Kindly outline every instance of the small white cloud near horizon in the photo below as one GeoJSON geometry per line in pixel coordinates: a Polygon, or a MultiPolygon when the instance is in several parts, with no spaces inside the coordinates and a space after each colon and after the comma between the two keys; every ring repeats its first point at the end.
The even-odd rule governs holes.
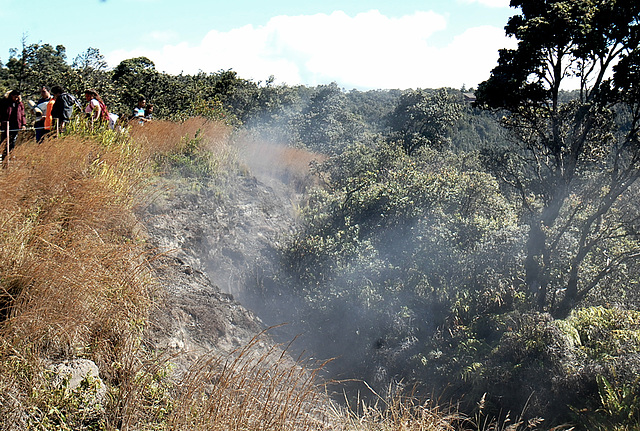
{"type": "Polygon", "coordinates": [[[510,8],[510,0],[458,0],[464,4],[469,4],[476,3],[492,8],[510,8]]]}
{"type": "Polygon", "coordinates": [[[447,26],[446,17],[434,12],[417,12],[397,18],[389,18],[375,9],[352,17],[340,11],[327,14],[273,17],[265,26],[255,27],[249,25],[226,32],[210,31],[197,47],[185,43],[167,44],[160,50],[120,50],[109,53],[106,57],[110,65],[114,66],[124,59],[145,56],[155,62],[157,70],[170,74],[208,72],[232,69],[242,78],[263,81],[273,74],[277,83],[310,85],[327,84],[334,81],[343,88],[372,89],[410,88],[473,87],[489,77],[490,70],[496,65],[499,48],[512,47],[516,44],[507,38],[501,28],[486,26],[471,28],[453,38],[447,46],[436,45],[429,40],[433,34],[445,30],[447,26]]]}
{"type": "Polygon", "coordinates": [[[176,31],[170,30],[161,30],[163,31],[157,30],[159,31],[152,31],[142,36],[144,41],[150,41],[155,42],[168,43],[179,39],[179,35],[176,31]]]}

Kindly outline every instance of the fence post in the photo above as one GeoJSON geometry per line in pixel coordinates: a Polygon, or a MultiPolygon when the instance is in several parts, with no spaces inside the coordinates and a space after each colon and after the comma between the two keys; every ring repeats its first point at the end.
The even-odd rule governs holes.
{"type": "Polygon", "coordinates": [[[5,165],[5,167],[8,167],[9,160],[10,142],[10,124],[8,120],[6,123],[6,160],[3,161],[5,165]]]}

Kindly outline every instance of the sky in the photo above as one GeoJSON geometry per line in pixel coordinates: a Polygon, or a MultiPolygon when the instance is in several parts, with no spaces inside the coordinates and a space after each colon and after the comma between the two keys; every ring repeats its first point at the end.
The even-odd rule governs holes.
{"type": "Polygon", "coordinates": [[[314,86],[334,82],[346,90],[429,88],[473,88],[486,79],[497,61],[499,48],[515,48],[515,41],[504,36],[504,26],[516,10],[509,7],[509,0],[245,0],[0,0],[0,22],[4,23],[0,45],[0,62],[9,60],[10,48],[20,48],[23,42],[62,45],[66,48],[68,63],[89,48],[98,48],[111,69],[125,59],[144,56],[153,61],[158,71],[171,74],[213,73],[224,70],[235,70],[241,78],[263,83],[272,76],[277,84],[314,86]]]}

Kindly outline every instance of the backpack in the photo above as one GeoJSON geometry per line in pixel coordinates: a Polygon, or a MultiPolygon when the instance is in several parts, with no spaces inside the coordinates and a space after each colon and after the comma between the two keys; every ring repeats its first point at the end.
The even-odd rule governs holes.
{"type": "Polygon", "coordinates": [[[74,106],[75,106],[82,111],[82,106],[78,100],[72,95],[68,93],[62,93],[56,100],[53,106],[51,113],[52,117],[60,119],[62,121],[69,121],[73,113],[74,106]]]}
{"type": "Polygon", "coordinates": [[[100,108],[101,120],[108,121],[110,121],[110,118],[109,113],[105,104],[99,100],[95,99],[99,104],[100,108]]]}

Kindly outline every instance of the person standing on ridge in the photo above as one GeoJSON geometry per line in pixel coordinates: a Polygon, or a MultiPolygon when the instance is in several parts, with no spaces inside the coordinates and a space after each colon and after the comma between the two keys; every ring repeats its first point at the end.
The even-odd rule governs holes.
{"type": "Polygon", "coordinates": [[[76,98],[67,92],[63,91],[62,87],[56,85],[52,87],[51,92],[53,93],[55,101],[51,112],[52,118],[55,122],[55,128],[58,133],[64,131],[65,126],[70,120],[73,113],[73,107],[80,105],[76,98]]]}
{"type": "Polygon", "coordinates": [[[137,120],[141,125],[146,121],[150,121],[146,117],[146,99],[144,96],[140,96],[137,104],[133,109],[131,120],[137,120]]]}
{"type": "Polygon", "coordinates": [[[85,90],[85,98],[88,103],[85,109],[85,112],[91,121],[92,127],[94,122],[98,121],[102,121],[106,122],[109,128],[113,130],[118,119],[117,114],[109,113],[106,105],[96,90],[90,89],[85,90]]]}
{"type": "Polygon", "coordinates": [[[2,148],[2,161],[6,160],[10,152],[15,146],[19,130],[26,130],[26,120],[24,104],[22,103],[20,90],[12,90],[5,95],[7,96],[0,101],[0,124],[2,129],[1,133],[0,144],[2,148]],[[8,145],[4,141],[8,138],[8,145]]]}
{"type": "Polygon", "coordinates": [[[96,91],[92,89],[86,89],[85,92],[85,98],[88,103],[85,109],[85,112],[90,120],[92,124],[97,121],[103,120],[109,122],[109,114],[105,104],[102,99],[96,91]]]}
{"type": "MultiPolygon", "coordinates": [[[[36,121],[34,125],[35,131],[36,142],[40,143],[44,137],[50,130],[52,122],[51,112],[54,104],[54,98],[46,85],[43,85],[40,90],[41,98],[38,100],[33,108],[36,114],[40,113],[41,116],[36,121]]],[[[30,105],[33,102],[29,101],[30,105]]]]}
{"type": "Polygon", "coordinates": [[[146,106],[144,118],[148,121],[151,121],[153,118],[154,105],[150,104],[149,104],[146,106]]]}

